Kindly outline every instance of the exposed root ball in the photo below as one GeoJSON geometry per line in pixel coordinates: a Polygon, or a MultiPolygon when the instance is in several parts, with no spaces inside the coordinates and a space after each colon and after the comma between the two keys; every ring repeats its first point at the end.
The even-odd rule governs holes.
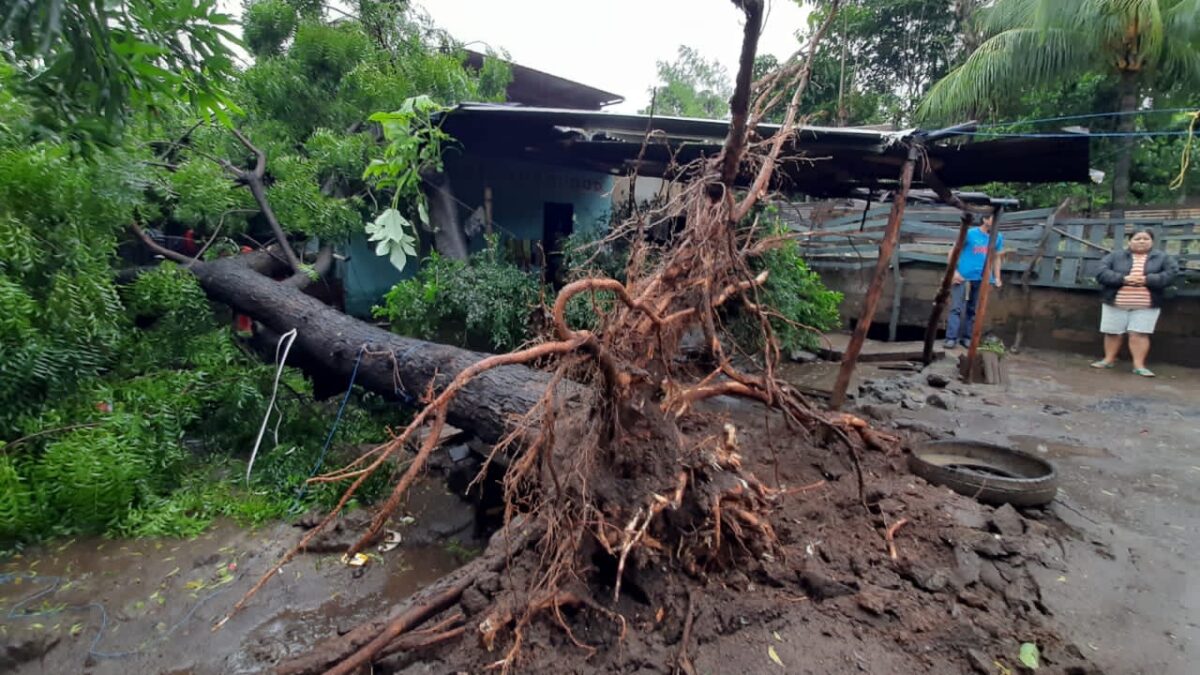
{"type": "MultiPolygon", "coordinates": [[[[593,598],[592,588],[611,585],[611,600],[618,601],[636,569],[652,563],[700,576],[749,561],[771,561],[780,550],[771,514],[781,496],[795,492],[765,484],[744,467],[737,429],[729,424],[716,436],[697,435],[697,407],[716,397],[746,397],[783,411],[790,426],[809,437],[824,428],[856,458],[860,446],[892,447],[894,440],[870,431],[862,420],[829,420],[774,377],[780,351],[757,293],[769,277],[753,269],[753,258],[764,251],[753,213],[770,186],[781,148],[799,125],[798,107],[817,45],[837,6],[803,55],[788,62],[778,78],[795,86],[781,129],[765,143],[757,139],[752,125],[776,102],[761,96],[753,111],[750,75],[764,10],[763,0],[739,0],[747,19],[729,134],[721,155],[678,169],[687,178],[664,206],[635,214],[608,237],[631,248],[625,282],[587,275],[566,285],[558,295],[552,309],[553,338],[518,352],[490,357],[465,370],[440,392],[430,391],[413,422],[368,464],[317,479],[356,478],[334,513],[348,501],[359,485],[424,424],[432,425],[425,442],[353,551],[362,548],[385,524],[434,449],[449,401],[469,380],[490,368],[510,363],[546,363],[556,373],[545,395],[493,452],[517,454],[505,477],[506,521],[521,515],[538,526],[538,564],[520,588],[507,588],[492,597],[492,607],[464,632],[477,634],[483,649],[502,654],[490,667],[508,672],[519,660],[524,631],[537,616],[551,617],[580,649],[591,649],[573,634],[563,612],[568,609],[600,614],[623,625],[625,619],[593,598]],[[761,327],[761,352],[749,356],[753,369],[735,367],[723,326],[733,311],[761,327]],[[569,301],[582,293],[607,295],[613,301],[591,330],[568,325],[565,313],[569,301]],[[702,373],[680,356],[684,335],[702,334],[711,368],[702,373]],[[589,400],[570,403],[557,394],[558,383],[567,378],[594,385],[589,400]],[[683,220],[685,226],[666,243],[654,243],[644,234],[656,225],[683,220]],[[747,173],[753,175],[749,192],[736,194],[747,173]]],[[[373,660],[416,623],[395,620],[335,670],[346,673],[373,660]]],[[[457,624],[442,622],[424,641],[462,633],[457,624]]]]}

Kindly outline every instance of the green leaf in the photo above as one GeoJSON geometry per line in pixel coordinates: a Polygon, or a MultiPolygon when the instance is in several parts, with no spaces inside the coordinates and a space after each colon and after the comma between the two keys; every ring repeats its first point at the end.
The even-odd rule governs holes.
{"type": "Polygon", "coordinates": [[[1023,665],[1031,669],[1035,670],[1039,668],[1040,653],[1038,647],[1033,643],[1026,642],[1020,645],[1019,659],[1023,665]]]}

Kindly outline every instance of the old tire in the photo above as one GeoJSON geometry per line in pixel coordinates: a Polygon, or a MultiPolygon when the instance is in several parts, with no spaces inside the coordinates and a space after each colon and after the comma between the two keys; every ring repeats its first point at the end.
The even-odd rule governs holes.
{"type": "Polygon", "coordinates": [[[944,486],[984,503],[996,505],[1007,503],[1016,506],[1039,506],[1051,502],[1056,496],[1059,480],[1058,472],[1051,463],[1028,453],[996,445],[971,441],[945,440],[925,443],[914,449],[908,460],[909,470],[933,484],[944,486]]]}

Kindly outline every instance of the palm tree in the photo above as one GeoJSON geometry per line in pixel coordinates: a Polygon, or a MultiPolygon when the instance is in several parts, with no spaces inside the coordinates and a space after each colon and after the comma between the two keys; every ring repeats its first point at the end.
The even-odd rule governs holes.
{"type": "MultiPolygon", "coordinates": [[[[981,12],[983,41],[965,62],[932,87],[917,111],[925,119],[973,115],[997,100],[1032,88],[1072,80],[1090,72],[1108,73],[1116,78],[1120,112],[1134,112],[1146,96],[1171,90],[1183,90],[1200,84],[1200,0],[999,0],[981,12]]],[[[1128,199],[1134,138],[1121,136],[1114,170],[1113,199],[1115,210],[1123,208],[1128,199]]],[[[1118,131],[1134,131],[1134,115],[1119,116],[1118,131]]]]}

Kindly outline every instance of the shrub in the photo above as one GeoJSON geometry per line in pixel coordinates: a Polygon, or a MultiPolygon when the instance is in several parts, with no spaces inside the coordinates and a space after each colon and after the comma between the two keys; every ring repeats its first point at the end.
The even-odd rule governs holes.
{"type": "Polygon", "coordinates": [[[799,246],[793,241],[789,241],[765,253],[761,260],[761,267],[770,273],[760,295],[761,303],[777,315],[770,318],[770,324],[781,349],[786,353],[796,349],[811,348],[818,344],[819,335],[816,331],[823,331],[838,327],[840,320],[839,307],[843,297],[841,293],[827,289],[816,272],[811,270],[799,254],[799,246]]]}
{"type": "MultiPolygon", "coordinates": [[[[325,485],[298,498],[297,493],[316,465],[338,401],[310,403],[312,385],[295,371],[285,369],[285,387],[276,403],[282,421],[264,441],[250,486],[245,485],[243,461],[228,458],[229,451],[248,451],[265,410],[275,369],[238,350],[229,329],[217,326],[194,276],[167,263],[122,288],[117,307],[123,338],[113,343],[107,372],[77,376],[53,398],[12,415],[13,428],[0,438],[27,437],[8,447],[0,443],[0,543],[78,532],[105,532],[141,536],[190,536],[202,530],[217,516],[231,516],[254,524],[318,503],[329,504],[344,486],[325,485]]],[[[361,405],[348,407],[337,437],[342,444],[363,442],[377,435],[386,422],[399,422],[370,414],[361,405]]],[[[360,497],[367,502],[383,489],[387,476],[366,485],[360,497]]],[[[7,306],[21,308],[21,301],[10,299],[7,306]]]]}
{"type": "Polygon", "coordinates": [[[532,336],[529,325],[532,310],[539,300],[539,283],[535,276],[505,260],[498,250],[498,240],[492,239],[485,250],[464,261],[454,260],[432,253],[414,277],[396,284],[385,296],[384,305],[374,308],[376,317],[386,318],[397,332],[422,339],[438,339],[478,348],[488,348],[504,351],[516,348],[532,336]]]}

